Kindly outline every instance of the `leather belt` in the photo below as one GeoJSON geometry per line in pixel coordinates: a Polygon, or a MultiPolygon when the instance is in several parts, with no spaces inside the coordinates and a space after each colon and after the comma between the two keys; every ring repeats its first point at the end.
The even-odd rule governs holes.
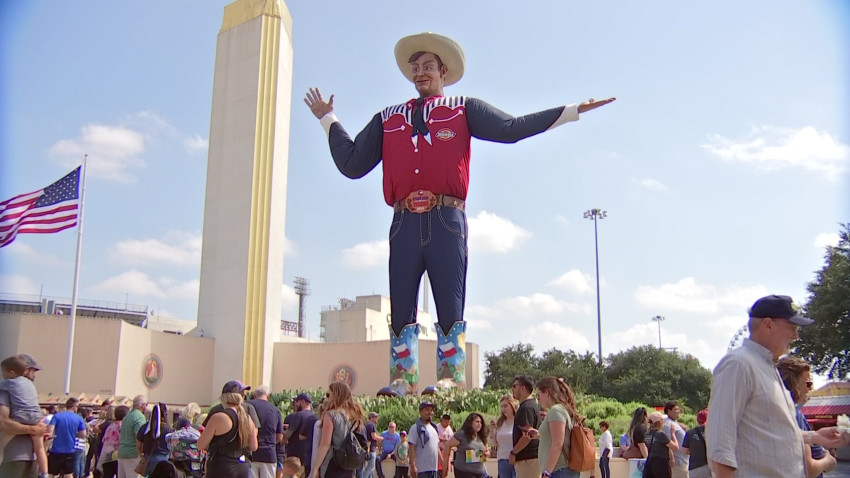
{"type": "Polygon", "coordinates": [[[397,201],[393,206],[394,212],[399,212],[403,210],[407,210],[412,213],[423,213],[428,212],[435,207],[444,206],[457,208],[461,210],[465,210],[465,201],[461,199],[451,196],[439,194],[434,194],[430,191],[424,190],[418,190],[410,193],[405,199],[397,201]]]}

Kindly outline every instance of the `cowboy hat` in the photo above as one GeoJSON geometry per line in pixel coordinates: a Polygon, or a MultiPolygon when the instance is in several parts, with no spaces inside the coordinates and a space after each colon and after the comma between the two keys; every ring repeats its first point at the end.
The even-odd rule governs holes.
{"type": "Polygon", "coordinates": [[[415,52],[429,52],[438,56],[446,67],[447,71],[444,84],[447,86],[456,83],[463,76],[465,64],[465,56],[460,46],[450,38],[430,32],[424,32],[419,34],[407,36],[398,41],[395,47],[395,55],[398,66],[403,75],[412,82],[413,80],[409,65],[409,59],[415,52]]]}

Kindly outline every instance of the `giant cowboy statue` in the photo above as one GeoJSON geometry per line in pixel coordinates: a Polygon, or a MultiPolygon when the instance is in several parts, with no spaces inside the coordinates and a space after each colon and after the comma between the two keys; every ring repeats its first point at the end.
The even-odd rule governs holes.
{"type": "Polygon", "coordinates": [[[318,88],[309,90],[304,100],[326,131],[332,156],[340,172],[350,178],[361,178],[382,162],[385,202],[394,209],[389,234],[390,250],[389,267],[391,307],[390,382],[393,389],[400,393],[416,392],[419,379],[417,310],[419,283],[424,272],[428,271],[437,311],[437,367],[438,387],[464,386],[465,380],[465,331],[464,312],[467,266],[467,223],[464,210],[469,181],[470,142],[472,137],[495,142],[512,143],[578,119],[580,114],[612,102],[615,98],[562,106],[515,118],[478,99],[462,96],[443,96],[443,88],[460,80],[464,72],[465,56],[459,45],[450,38],[428,32],[402,38],[395,46],[395,57],[402,74],[415,85],[420,97],[384,109],[352,140],[333,113],[333,94],[326,102],[318,88]]]}

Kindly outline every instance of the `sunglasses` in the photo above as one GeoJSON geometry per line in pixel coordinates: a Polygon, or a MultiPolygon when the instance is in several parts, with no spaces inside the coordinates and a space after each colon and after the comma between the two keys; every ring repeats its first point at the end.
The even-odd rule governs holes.
{"type": "Polygon", "coordinates": [[[807,389],[812,390],[813,388],[813,381],[805,381],[807,389]]]}

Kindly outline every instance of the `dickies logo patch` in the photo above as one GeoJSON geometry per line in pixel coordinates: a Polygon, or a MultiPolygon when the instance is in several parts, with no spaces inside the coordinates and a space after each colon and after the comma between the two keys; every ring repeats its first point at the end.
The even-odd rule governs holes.
{"type": "Polygon", "coordinates": [[[452,130],[448,128],[443,128],[436,132],[435,135],[436,138],[443,141],[448,141],[452,139],[456,136],[456,133],[452,130]]]}

